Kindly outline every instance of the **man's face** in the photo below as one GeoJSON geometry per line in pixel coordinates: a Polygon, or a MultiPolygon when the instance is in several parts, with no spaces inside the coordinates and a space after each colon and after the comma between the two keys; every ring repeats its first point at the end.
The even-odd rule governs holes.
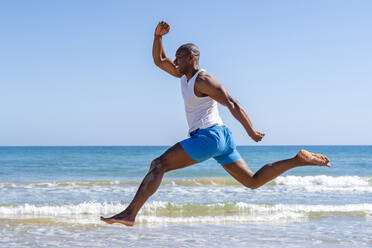
{"type": "Polygon", "coordinates": [[[176,58],[174,61],[175,64],[180,73],[185,74],[186,71],[185,70],[190,64],[191,59],[190,56],[190,52],[183,50],[178,50],[176,53],[176,58]]]}

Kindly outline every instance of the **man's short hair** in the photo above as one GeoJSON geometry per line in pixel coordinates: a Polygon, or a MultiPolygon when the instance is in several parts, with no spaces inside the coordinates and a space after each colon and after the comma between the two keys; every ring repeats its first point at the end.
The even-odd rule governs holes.
{"type": "Polygon", "coordinates": [[[188,44],[184,44],[177,49],[179,50],[183,50],[193,54],[199,59],[200,55],[200,53],[199,49],[195,44],[191,43],[186,43],[188,44]]]}

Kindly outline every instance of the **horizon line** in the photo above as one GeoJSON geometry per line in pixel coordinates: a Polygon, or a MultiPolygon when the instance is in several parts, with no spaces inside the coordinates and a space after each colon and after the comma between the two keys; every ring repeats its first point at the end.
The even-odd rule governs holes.
{"type": "MultiPolygon", "coordinates": [[[[9,147],[170,147],[174,145],[0,145],[0,148],[9,147]]],[[[274,145],[237,145],[237,147],[245,147],[250,146],[254,147],[263,146],[261,147],[270,146],[372,146],[372,144],[367,144],[369,145],[363,144],[341,144],[331,145],[329,144],[323,145],[310,144],[312,145],[306,144],[300,144],[292,145],[294,144],[286,145],[285,144],[281,145],[276,144],[274,145]]]]}

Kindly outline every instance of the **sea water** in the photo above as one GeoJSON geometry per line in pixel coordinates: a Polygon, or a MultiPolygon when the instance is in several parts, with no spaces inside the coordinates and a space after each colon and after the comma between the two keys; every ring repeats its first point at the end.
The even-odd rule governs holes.
{"type": "Polygon", "coordinates": [[[312,166],[293,169],[256,190],[245,188],[236,181],[213,159],[182,169],[167,173],[160,188],[146,203],[137,217],[135,226],[131,228],[119,224],[109,225],[99,220],[100,215],[107,217],[122,211],[132,199],[141,181],[148,171],[151,161],[169,148],[147,146],[127,147],[0,147],[0,247],[314,247],[372,247],[372,146],[248,146],[237,148],[254,172],[267,163],[295,156],[301,148],[328,156],[333,164],[331,168],[312,166]]]}

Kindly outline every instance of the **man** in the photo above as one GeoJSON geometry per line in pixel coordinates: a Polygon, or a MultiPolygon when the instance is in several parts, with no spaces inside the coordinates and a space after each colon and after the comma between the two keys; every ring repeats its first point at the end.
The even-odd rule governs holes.
{"type": "Polygon", "coordinates": [[[265,165],[254,174],[236,149],[235,142],[229,129],[224,126],[217,109],[217,102],[227,107],[231,113],[243,126],[250,137],[257,142],[261,141],[265,134],[254,129],[246,111],[237,100],[233,98],[225,87],[215,78],[199,67],[199,49],[194,44],[188,43],[178,48],[175,61],[165,56],[161,37],[169,32],[170,27],[166,22],[161,22],[156,26],[153,48],[153,58],[156,65],[170,74],[181,79],[181,86],[189,129],[190,137],[176,144],[159,157],[153,160],[149,171],[143,180],[134,198],[127,208],[120,213],[109,218],[100,217],[102,221],[110,224],[119,223],[129,226],[133,226],[138,212],[147,200],[158,188],[161,183],[163,175],[169,171],[186,167],[213,157],[222,165],[224,169],[238,181],[245,186],[252,189],[256,189],[290,169],[301,166],[309,165],[330,166],[330,159],[320,154],[315,154],[301,149],[295,157],[265,165]]]}

